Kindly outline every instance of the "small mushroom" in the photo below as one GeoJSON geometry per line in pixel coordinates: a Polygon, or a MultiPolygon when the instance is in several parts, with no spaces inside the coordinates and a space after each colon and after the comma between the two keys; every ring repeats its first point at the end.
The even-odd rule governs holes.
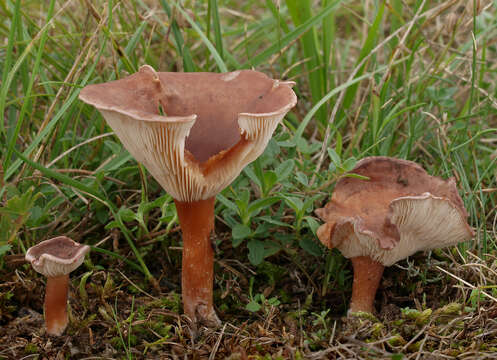
{"type": "Polygon", "coordinates": [[[120,80],[85,87],[79,95],[82,100],[98,109],[131,154],[144,165],[164,189],[174,198],[183,235],[182,296],[185,312],[195,324],[218,325],[219,321],[213,307],[213,266],[214,256],[210,236],[214,226],[214,206],[215,196],[235,179],[245,166],[262,154],[275,129],[284,116],[296,103],[296,97],[291,88],[294,83],[274,80],[259,72],[244,70],[227,73],[181,73],[157,72],[146,64],[136,73],[120,80]]]}
{"type": "Polygon", "coordinates": [[[36,245],[28,249],[25,257],[27,261],[31,263],[35,271],[47,277],[44,310],[46,329],[48,334],[58,336],[63,333],[68,323],[67,310],[67,303],[69,280],[69,273],[79,267],[82,263],[85,256],[90,250],[89,246],[80,244],[64,236],[54,238],[43,241],[36,245]]]}
{"type": "Polygon", "coordinates": [[[474,232],[466,221],[468,215],[452,178],[446,181],[429,175],[422,167],[414,162],[386,157],[371,157],[360,160],[351,172],[369,178],[343,177],[337,183],[330,201],[325,207],[316,210],[316,214],[325,222],[317,231],[318,239],[329,248],[338,248],[345,257],[351,259],[354,271],[354,278],[351,302],[349,312],[373,312],[374,299],[385,266],[390,266],[416,252],[453,245],[468,240],[474,236],[474,232]]]}

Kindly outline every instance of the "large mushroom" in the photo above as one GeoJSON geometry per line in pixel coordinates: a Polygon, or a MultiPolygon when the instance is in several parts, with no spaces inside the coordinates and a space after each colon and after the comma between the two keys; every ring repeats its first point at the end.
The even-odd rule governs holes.
{"type": "Polygon", "coordinates": [[[213,73],[179,73],[157,72],[146,64],[136,73],[120,80],[84,87],[79,98],[97,108],[131,154],[146,167],[163,188],[174,198],[183,235],[182,293],[184,310],[195,324],[199,322],[209,325],[219,324],[219,320],[214,310],[212,297],[213,283],[213,251],[209,237],[214,225],[214,206],[215,196],[235,179],[244,167],[261,155],[279,122],[296,103],[296,97],[291,88],[294,83],[274,80],[259,72],[247,70],[219,74],[213,73]]]}
{"type": "Polygon", "coordinates": [[[46,330],[48,334],[58,336],[63,333],[68,323],[67,308],[67,302],[69,282],[69,273],[79,267],[84,260],[85,255],[89,252],[90,246],[80,244],[65,236],[60,236],[47,240],[43,241],[34,246],[29,248],[25,256],[26,260],[30,262],[35,271],[44,275],[47,279],[44,306],[44,311],[46,330]]]}
{"type": "Polygon", "coordinates": [[[345,257],[351,259],[354,272],[352,296],[349,312],[373,312],[374,299],[385,266],[389,266],[419,251],[450,246],[473,238],[473,231],[466,221],[467,213],[452,178],[446,181],[429,175],[422,167],[414,162],[386,157],[368,157],[358,162],[356,166],[351,172],[369,178],[347,177],[341,178],[337,183],[330,201],[324,208],[317,209],[316,213],[325,223],[317,231],[318,239],[329,248],[338,248],[345,257]]]}

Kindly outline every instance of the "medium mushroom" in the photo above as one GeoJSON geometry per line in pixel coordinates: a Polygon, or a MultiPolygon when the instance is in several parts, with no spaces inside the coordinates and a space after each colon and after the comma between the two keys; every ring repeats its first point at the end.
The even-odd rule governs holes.
{"type": "Polygon", "coordinates": [[[47,334],[60,336],[64,331],[68,323],[67,308],[67,302],[69,282],[69,273],[79,267],[82,263],[85,256],[90,250],[89,246],[80,244],[64,236],[54,238],[43,241],[36,245],[28,249],[25,258],[33,266],[34,270],[47,277],[44,307],[45,322],[47,334]]]}
{"type": "Polygon", "coordinates": [[[338,248],[345,257],[351,259],[354,272],[352,295],[349,312],[373,312],[374,299],[385,266],[389,266],[419,251],[449,246],[468,240],[474,236],[474,232],[466,221],[468,215],[452,178],[446,181],[429,175],[422,167],[414,162],[386,157],[368,157],[358,162],[356,166],[351,172],[370,179],[343,177],[337,183],[330,201],[325,207],[316,210],[317,215],[325,222],[317,231],[317,236],[323,244],[330,248],[338,248]]]}
{"type": "Polygon", "coordinates": [[[131,154],[144,165],[164,189],[174,198],[183,235],[182,293],[184,310],[194,324],[218,325],[219,321],[213,307],[213,251],[209,235],[214,228],[214,206],[215,196],[235,179],[244,167],[261,155],[279,122],[296,103],[296,97],[291,88],[294,83],[274,80],[259,72],[247,70],[219,74],[213,73],[179,73],[157,72],[146,64],[136,73],[120,80],[84,87],[79,98],[97,108],[131,154]]]}

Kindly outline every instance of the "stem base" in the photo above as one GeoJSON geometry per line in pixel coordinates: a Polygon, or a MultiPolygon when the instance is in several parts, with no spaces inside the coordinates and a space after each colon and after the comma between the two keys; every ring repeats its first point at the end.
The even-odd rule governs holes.
{"type": "Polygon", "coordinates": [[[357,257],[351,258],[354,271],[354,275],[352,297],[348,313],[357,312],[367,312],[372,314],[374,311],[374,300],[384,270],[384,266],[381,263],[377,262],[366,256],[357,257]]]}
{"type": "Polygon", "coordinates": [[[214,327],[219,326],[220,322],[213,308],[213,276],[214,254],[210,239],[210,235],[214,227],[214,205],[215,197],[209,199],[192,202],[187,202],[175,201],[178,216],[183,235],[182,280],[182,293],[184,312],[191,319],[195,326],[200,323],[210,327],[214,327]]]}

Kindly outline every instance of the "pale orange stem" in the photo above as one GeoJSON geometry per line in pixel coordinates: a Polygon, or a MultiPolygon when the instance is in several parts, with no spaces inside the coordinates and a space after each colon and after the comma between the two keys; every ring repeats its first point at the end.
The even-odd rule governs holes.
{"type": "Polygon", "coordinates": [[[47,277],[44,308],[46,329],[48,334],[60,336],[63,333],[68,323],[67,308],[67,303],[69,280],[69,274],[61,276],[55,277],[47,277]]]}
{"type": "Polygon", "coordinates": [[[354,271],[353,289],[349,312],[363,312],[374,313],[374,300],[384,270],[384,266],[381,263],[377,262],[366,256],[362,256],[351,258],[354,271]]]}
{"type": "Polygon", "coordinates": [[[182,281],[182,295],[184,311],[190,318],[194,324],[201,323],[210,326],[218,325],[219,321],[213,307],[213,274],[214,254],[210,238],[210,235],[214,227],[214,206],[215,198],[191,202],[185,202],[175,201],[181,229],[183,236],[182,281]]]}

